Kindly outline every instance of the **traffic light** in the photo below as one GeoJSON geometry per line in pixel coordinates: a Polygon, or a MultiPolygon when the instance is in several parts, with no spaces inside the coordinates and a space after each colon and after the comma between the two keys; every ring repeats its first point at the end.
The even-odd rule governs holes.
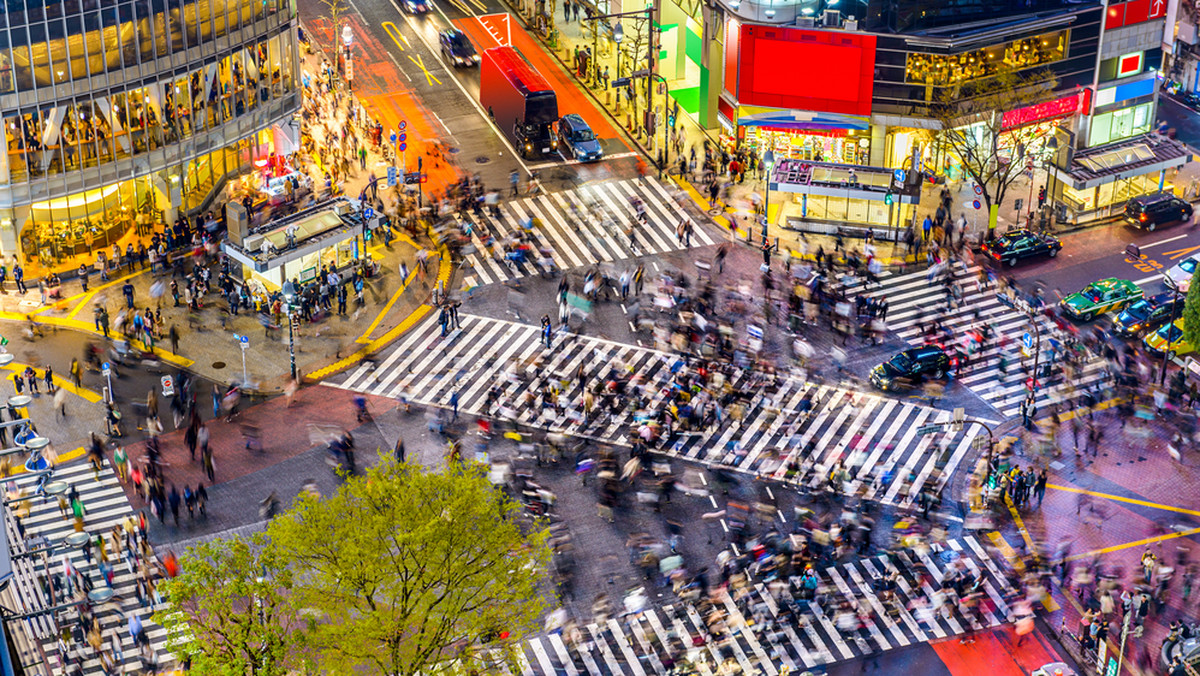
{"type": "Polygon", "coordinates": [[[890,206],[894,203],[894,198],[893,194],[889,190],[884,197],[884,201],[885,205],[890,206]]]}

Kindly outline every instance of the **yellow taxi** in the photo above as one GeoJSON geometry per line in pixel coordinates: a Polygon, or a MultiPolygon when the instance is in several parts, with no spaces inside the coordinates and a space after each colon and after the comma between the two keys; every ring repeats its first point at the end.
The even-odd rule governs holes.
{"type": "Polygon", "coordinates": [[[1166,324],[1146,336],[1143,343],[1147,351],[1160,357],[1165,351],[1169,358],[1194,352],[1195,348],[1183,339],[1183,324],[1184,320],[1181,318],[1172,323],[1166,324]]]}

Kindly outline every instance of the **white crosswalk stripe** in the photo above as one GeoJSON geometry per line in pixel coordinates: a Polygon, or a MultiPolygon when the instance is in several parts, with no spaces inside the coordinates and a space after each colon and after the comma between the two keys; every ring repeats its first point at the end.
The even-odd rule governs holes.
{"type": "MultiPolygon", "coordinates": [[[[963,291],[962,300],[949,310],[944,286],[939,283],[930,285],[927,270],[883,277],[879,286],[872,285],[867,295],[873,298],[886,297],[889,307],[886,323],[889,329],[913,346],[925,342],[921,330],[922,323],[938,319],[959,338],[973,328],[989,323],[997,332],[988,348],[971,356],[968,370],[957,378],[978,396],[1007,417],[1018,416],[1020,405],[1026,396],[1026,387],[1020,360],[1021,338],[1026,331],[1036,336],[1030,321],[1036,321],[1041,333],[1041,364],[1047,363],[1052,347],[1053,323],[1041,313],[1033,319],[1002,302],[994,289],[983,290],[978,283],[979,266],[966,269],[956,265],[956,276],[963,291]],[[1001,374],[1000,359],[1002,352],[1008,360],[1006,374],[1001,374]],[[1012,340],[1005,349],[1001,347],[1000,336],[1007,336],[1012,340]]],[[[1050,401],[1066,400],[1104,378],[1105,365],[1102,359],[1089,358],[1072,382],[1060,382],[1047,386],[1044,378],[1036,393],[1040,408],[1050,401]]]]}
{"type": "Polygon", "coordinates": [[[816,603],[797,600],[798,582],[753,582],[736,593],[736,601],[724,590],[709,604],[698,599],[658,607],[578,628],[586,640],[575,646],[557,633],[528,639],[523,645],[525,672],[537,676],[589,674],[634,674],[641,676],[665,674],[670,660],[690,662],[702,674],[724,673],[723,663],[729,661],[748,673],[774,675],[869,656],[934,638],[955,637],[970,629],[996,627],[1011,620],[1006,598],[1009,588],[996,563],[973,535],[945,543],[943,553],[901,554],[902,568],[898,568],[884,555],[861,558],[821,570],[822,585],[816,603]],[[941,612],[928,612],[915,617],[910,611],[934,595],[934,587],[913,569],[917,558],[937,586],[954,566],[977,576],[990,602],[973,617],[966,617],[951,603],[941,612]],[[872,611],[862,630],[841,631],[833,620],[848,605],[864,604],[872,611]],[[886,600],[877,583],[889,571],[898,573],[894,600],[886,600]],[[724,625],[725,635],[716,633],[724,625]]]}
{"type": "MultiPolygon", "coordinates": [[[[847,490],[863,489],[867,497],[896,504],[910,504],[923,489],[940,490],[970,450],[978,429],[950,430],[951,413],[893,398],[784,377],[772,387],[739,369],[730,382],[741,403],[726,407],[725,419],[702,431],[681,432],[663,452],[706,463],[726,465],[816,487],[840,466],[847,471],[847,490]]],[[[461,330],[442,339],[439,325],[432,317],[421,322],[388,349],[378,364],[364,364],[332,384],[354,390],[448,408],[457,392],[460,413],[515,418],[518,422],[618,444],[627,444],[640,424],[639,414],[628,407],[615,415],[599,414],[582,426],[570,409],[581,406],[584,385],[577,376],[582,371],[588,384],[607,377],[612,369],[633,374],[655,411],[676,383],[673,373],[684,364],[680,357],[661,351],[583,336],[557,337],[553,349],[545,350],[538,326],[463,314],[461,330]],[[564,411],[538,405],[538,394],[544,382],[558,382],[564,411]],[[488,401],[493,386],[499,389],[499,397],[488,401]]]]}
{"type": "MultiPolygon", "coordinates": [[[[537,219],[542,225],[533,233],[550,251],[555,264],[560,270],[625,259],[637,255],[664,253],[687,248],[676,237],[676,228],[686,214],[666,187],[652,176],[642,180],[635,179],[592,182],[575,189],[510,200],[501,205],[498,219],[486,209],[479,215],[463,212],[456,215],[460,220],[470,222],[472,243],[476,251],[465,258],[471,270],[467,281],[469,286],[487,285],[537,273],[536,253],[522,262],[498,259],[488,254],[486,242],[489,233],[499,242],[511,234],[520,232],[531,219],[537,219]],[[636,196],[646,206],[647,224],[635,228],[635,245],[632,249],[625,228],[634,219],[635,213],[631,201],[636,196]],[[608,225],[589,215],[588,204],[597,204],[614,217],[608,225]]],[[[714,237],[696,224],[691,238],[694,246],[716,244],[714,237]]]]}
{"type": "MultiPolygon", "coordinates": [[[[165,647],[167,633],[150,619],[155,609],[151,601],[145,606],[139,605],[136,592],[137,577],[128,567],[120,552],[109,551],[109,561],[114,566],[113,597],[108,601],[93,605],[93,609],[101,627],[106,649],[110,646],[113,631],[119,637],[123,658],[117,662],[122,673],[145,666],[129,634],[125,612],[138,614],[159,664],[169,665],[172,659],[165,647]]],[[[89,463],[81,462],[58,467],[52,480],[64,482],[78,491],[86,512],[83,530],[93,536],[105,534],[135,513],[112,469],[107,464],[96,478],[89,463]]],[[[59,575],[63,569],[63,561],[69,557],[73,567],[92,580],[95,590],[105,589],[106,585],[99,571],[95,547],[90,564],[80,548],[65,547],[65,538],[75,532],[73,519],[63,517],[56,497],[32,498],[24,503],[30,512],[20,519],[27,538],[45,538],[46,543],[64,545],[49,556],[50,575],[59,575]]],[[[40,616],[38,626],[70,627],[77,614],[72,610],[63,610],[54,615],[40,616]]],[[[27,548],[16,534],[12,513],[6,510],[10,514],[6,520],[14,556],[48,545],[43,543],[27,548]]],[[[31,580],[29,587],[35,598],[25,600],[29,609],[52,607],[38,583],[31,580]]],[[[35,495],[38,476],[20,475],[11,479],[19,490],[28,495],[35,495]]],[[[37,632],[36,639],[40,639],[46,655],[57,655],[56,635],[37,632]]],[[[83,673],[90,676],[104,673],[100,660],[96,655],[83,661],[83,673]]],[[[38,555],[33,555],[31,568],[39,580],[47,572],[38,555]]],[[[51,657],[57,675],[68,672],[58,667],[57,657],[51,657]]],[[[85,645],[79,648],[80,654],[90,655],[92,651],[85,645]]]]}

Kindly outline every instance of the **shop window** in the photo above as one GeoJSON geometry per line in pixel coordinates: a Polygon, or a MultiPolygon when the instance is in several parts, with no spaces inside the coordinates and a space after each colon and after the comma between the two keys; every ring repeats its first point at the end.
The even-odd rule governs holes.
{"type": "Polygon", "coordinates": [[[1147,103],[1141,105],[1094,116],[1089,134],[1089,146],[1097,146],[1131,137],[1148,132],[1151,124],[1150,116],[1152,104],[1147,103]]]}
{"type": "Polygon", "coordinates": [[[10,51],[9,34],[8,30],[0,30],[0,93],[12,92],[14,89],[15,81],[14,77],[12,55],[10,51]]]}
{"type": "Polygon", "coordinates": [[[87,79],[89,72],[87,54],[85,47],[85,36],[83,30],[83,21],[81,16],[69,16],[65,21],[67,35],[66,40],[66,47],[67,51],[66,58],[70,74],[70,79],[75,80],[87,79]]]}
{"type": "Polygon", "coordinates": [[[1068,31],[1061,32],[1028,38],[956,55],[918,54],[908,54],[906,68],[906,82],[942,87],[992,76],[1002,72],[1015,71],[1046,65],[1064,58],[1068,31]]]}
{"type": "Polygon", "coordinates": [[[3,135],[7,157],[7,163],[10,181],[22,181],[27,179],[29,175],[27,160],[24,127],[22,119],[16,112],[5,113],[3,119],[3,135]]]}

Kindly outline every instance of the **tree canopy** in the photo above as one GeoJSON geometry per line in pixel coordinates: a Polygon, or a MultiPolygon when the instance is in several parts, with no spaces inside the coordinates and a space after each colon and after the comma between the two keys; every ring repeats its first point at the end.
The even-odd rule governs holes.
{"type": "Polygon", "coordinates": [[[162,582],[161,589],[169,605],[154,618],[168,633],[167,647],[181,659],[190,659],[194,672],[222,676],[283,676],[296,656],[292,634],[300,625],[299,618],[290,602],[292,573],[272,548],[266,545],[263,534],[249,538],[211,541],[189,548],[180,575],[162,582]]]}
{"type": "Polygon", "coordinates": [[[964,172],[982,187],[982,198],[987,206],[1002,204],[1009,188],[1026,169],[1027,157],[1041,139],[1028,127],[1014,126],[1007,128],[1003,125],[1004,113],[1047,101],[1055,95],[1057,81],[1052,71],[1041,69],[1027,73],[1004,73],[984,79],[946,88],[931,108],[932,116],[941,126],[940,138],[959,159],[964,172]]]}
{"type": "MultiPolygon", "coordinates": [[[[516,641],[539,629],[548,604],[538,586],[551,560],[544,529],[527,533],[515,518],[520,507],[492,485],[479,465],[462,464],[431,474],[415,466],[386,462],[357,477],[350,477],[336,493],[324,499],[302,498],[293,509],[272,520],[261,540],[262,549],[287,569],[277,590],[288,607],[306,619],[289,636],[292,654],[310,657],[324,673],[374,673],[403,676],[484,670],[499,660],[514,666],[516,641]]],[[[196,636],[192,653],[218,658],[220,621],[210,613],[183,613],[196,636]]],[[[176,584],[169,598],[174,609],[201,604],[235,605],[221,599],[229,593],[206,585],[176,584]]],[[[180,560],[186,576],[204,575],[203,561],[213,556],[211,549],[191,550],[180,560]]],[[[253,671],[244,660],[226,674],[273,674],[278,672],[253,671]]],[[[275,627],[258,629],[271,634],[275,627]]]]}
{"type": "Polygon", "coordinates": [[[1200,284],[1194,283],[1189,286],[1182,314],[1183,321],[1182,336],[1184,342],[1194,346],[1200,345],[1200,289],[1200,284]]]}

